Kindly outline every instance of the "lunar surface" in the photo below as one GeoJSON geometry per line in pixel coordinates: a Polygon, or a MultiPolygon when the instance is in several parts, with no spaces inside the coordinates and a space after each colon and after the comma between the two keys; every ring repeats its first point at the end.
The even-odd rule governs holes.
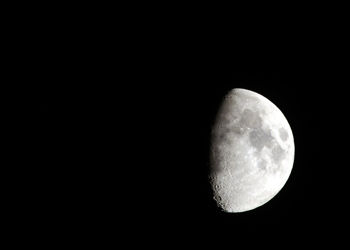
{"type": "Polygon", "coordinates": [[[295,149],[293,135],[289,124],[283,114],[271,101],[259,94],[245,89],[232,89],[225,98],[219,110],[212,130],[211,153],[211,170],[210,179],[214,194],[214,198],[220,208],[227,212],[242,212],[254,209],[264,204],[270,200],[282,189],[290,175],[293,166],[295,149]]]}

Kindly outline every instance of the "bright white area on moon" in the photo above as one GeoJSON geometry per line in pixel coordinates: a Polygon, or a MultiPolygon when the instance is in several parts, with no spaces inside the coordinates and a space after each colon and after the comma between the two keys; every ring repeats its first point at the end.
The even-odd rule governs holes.
{"type": "Polygon", "coordinates": [[[211,153],[211,173],[210,178],[214,193],[214,198],[222,209],[227,212],[242,212],[251,210],[264,204],[274,197],[282,188],[288,179],[291,172],[294,160],[294,138],[289,124],[283,114],[271,101],[259,94],[245,89],[233,89],[226,96],[218,112],[215,124],[212,130],[211,153]]]}

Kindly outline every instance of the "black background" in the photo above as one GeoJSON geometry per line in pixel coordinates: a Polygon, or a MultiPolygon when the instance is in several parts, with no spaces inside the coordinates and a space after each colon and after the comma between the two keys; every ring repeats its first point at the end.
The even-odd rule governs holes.
{"type": "Polygon", "coordinates": [[[339,242],[345,234],[341,226],[346,220],[346,165],[343,160],[345,149],[341,141],[345,138],[344,109],[346,101],[343,96],[340,84],[329,84],[337,78],[332,72],[324,72],[238,71],[233,67],[219,65],[210,61],[198,61],[194,63],[173,64],[134,68],[121,78],[115,76],[114,71],[107,75],[96,69],[90,77],[82,77],[77,86],[70,79],[67,86],[56,84],[37,90],[37,105],[31,116],[34,126],[37,163],[29,173],[35,178],[30,187],[34,189],[29,202],[37,219],[31,222],[51,241],[58,238],[91,242],[125,240],[130,244],[154,244],[161,247],[165,242],[180,246],[184,244],[230,246],[231,241],[238,246],[246,246],[279,241],[294,243],[308,242],[315,245],[321,238],[333,244],[339,242]],[[233,88],[245,88],[261,94],[278,106],[287,118],[293,131],[295,143],[295,158],[293,170],[287,183],[277,196],[263,206],[247,212],[234,214],[226,213],[216,207],[208,181],[210,132],[217,110],[224,95],[233,88]]]}
{"type": "Polygon", "coordinates": [[[265,40],[269,35],[263,28],[259,34],[238,24],[226,30],[207,22],[196,21],[180,24],[176,21],[163,23],[156,18],[148,22],[134,18],[117,20],[120,24],[116,27],[107,25],[115,15],[103,15],[101,25],[86,12],[89,18],[81,18],[73,12],[73,20],[62,24],[60,17],[49,23],[40,18],[33,24],[24,22],[18,48],[25,70],[15,73],[28,84],[28,95],[33,107],[22,107],[29,113],[22,123],[26,134],[24,147],[29,149],[24,158],[25,164],[17,170],[23,178],[18,212],[22,224],[21,230],[28,235],[28,241],[59,245],[72,241],[76,244],[117,245],[121,242],[129,246],[180,247],[282,247],[294,244],[299,247],[305,242],[319,246],[326,242],[334,245],[340,243],[346,235],[348,187],[347,172],[348,103],[347,90],[348,76],[340,60],[331,57],[338,53],[335,46],[330,49],[309,38],[294,41],[292,35],[280,36],[271,43],[265,40]],[[224,95],[233,88],[246,88],[269,98],[284,113],[293,131],[295,142],[295,162],[290,178],[284,187],[271,201],[256,209],[243,213],[231,214],[220,211],[213,200],[208,180],[210,133],[216,113],[224,95]],[[241,35],[240,27],[247,32],[241,35]]]}

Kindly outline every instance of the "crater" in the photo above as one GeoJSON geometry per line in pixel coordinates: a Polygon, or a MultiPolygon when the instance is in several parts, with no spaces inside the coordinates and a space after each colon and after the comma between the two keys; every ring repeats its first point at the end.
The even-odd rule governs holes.
{"type": "Polygon", "coordinates": [[[273,159],[275,163],[279,163],[285,156],[285,152],[281,147],[280,145],[276,145],[272,150],[272,159],[273,159]]]}
{"type": "Polygon", "coordinates": [[[289,135],[288,136],[288,132],[283,128],[280,128],[279,131],[279,135],[282,140],[282,141],[286,141],[287,140],[289,135]]]}
{"type": "Polygon", "coordinates": [[[251,145],[257,149],[259,151],[261,151],[262,150],[264,146],[271,148],[273,143],[274,138],[273,137],[271,134],[271,131],[269,130],[266,131],[260,128],[252,131],[249,134],[249,138],[251,145]]]}
{"type": "Polygon", "coordinates": [[[216,132],[213,132],[213,137],[215,145],[216,144],[224,144],[231,145],[232,142],[229,135],[231,133],[232,129],[225,127],[216,132]]]}
{"type": "Polygon", "coordinates": [[[267,165],[267,161],[263,159],[261,159],[258,163],[258,168],[262,170],[266,170],[267,165]]]}
{"type": "Polygon", "coordinates": [[[224,160],[224,156],[220,153],[219,149],[215,148],[214,148],[211,153],[210,157],[210,161],[211,171],[213,174],[217,174],[221,172],[222,168],[221,167],[222,163],[224,160]]]}
{"type": "Polygon", "coordinates": [[[236,126],[232,126],[231,131],[236,134],[241,135],[245,133],[246,130],[247,129],[238,125],[234,125],[236,126]]]}
{"type": "Polygon", "coordinates": [[[256,128],[260,128],[262,125],[262,120],[258,112],[255,111],[255,112],[249,109],[245,109],[242,114],[242,116],[240,122],[241,127],[256,128]]]}

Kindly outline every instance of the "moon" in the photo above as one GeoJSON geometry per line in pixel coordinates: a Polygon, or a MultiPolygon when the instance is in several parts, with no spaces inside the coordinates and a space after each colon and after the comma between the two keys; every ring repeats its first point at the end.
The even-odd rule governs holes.
{"type": "Polygon", "coordinates": [[[248,211],[263,205],[273,198],[283,187],[289,178],[293,166],[295,149],[294,140],[291,128],[286,118],[276,105],[260,94],[246,89],[237,88],[230,91],[225,97],[218,112],[212,131],[210,157],[210,181],[213,191],[215,200],[219,207],[226,212],[235,213],[248,211]]]}

